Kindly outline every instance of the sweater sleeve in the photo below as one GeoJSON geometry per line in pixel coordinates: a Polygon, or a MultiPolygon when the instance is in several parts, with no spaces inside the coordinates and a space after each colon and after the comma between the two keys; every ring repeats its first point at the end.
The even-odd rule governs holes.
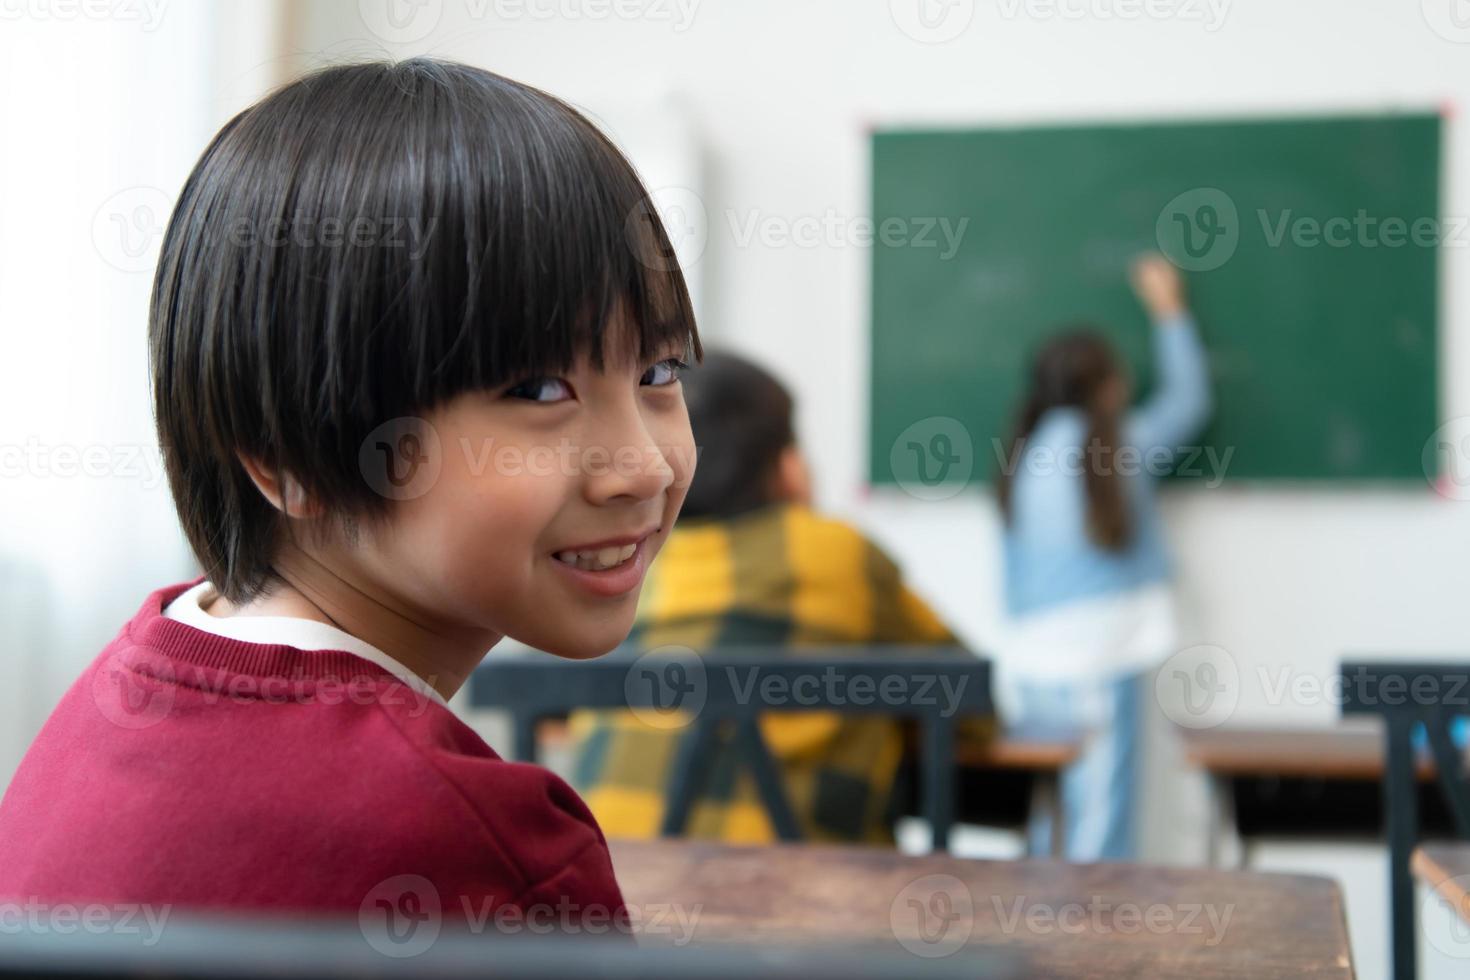
{"type": "Polygon", "coordinates": [[[541,766],[443,752],[435,761],[438,768],[457,787],[486,830],[488,846],[499,851],[501,859],[513,867],[520,885],[514,893],[505,895],[506,903],[518,908],[532,926],[541,920],[577,930],[628,934],[629,919],[603,833],[585,803],[566,782],[541,766]]]}
{"type": "Polygon", "coordinates": [[[1212,408],[1206,353],[1193,320],[1186,312],[1156,325],[1153,332],[1154,354],[1157,373],[1156,388],[1132,416],[1130,438],[1144,453],[1164,451],[1174,454],[1182,444],[1198,435],[1209,418],[1212,408]]]}

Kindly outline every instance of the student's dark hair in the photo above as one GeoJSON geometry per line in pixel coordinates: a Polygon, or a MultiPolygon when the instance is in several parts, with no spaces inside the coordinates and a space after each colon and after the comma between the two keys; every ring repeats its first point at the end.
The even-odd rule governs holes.
{"type": "Polygon", "coordinates": [[[786,388],[773,376],[753,362],[727,351],[708,349],[700,365],[680,373],[693,434],[698,450],[698,464],[681,510],[682,519],[734,517],[773,503],[772,481],[781,452],[794,443],[793,400],[786,388]]]}
{"type": "Polygon", "coordinates": [[[290,525],[257,490],[236,455],[240,452],[289,477],[328,509],[327,521],[307,522],[314,533],[333,520],[351,536],[358,521],[380,522],[395,503],[364,441],[382,425],[416,417],[463,393],[568,370],[583,353],[601,370],[607,358],[632,358],[633,350],[604,351],[612,331],[625,328],[645,361],[672,343],[693,360],[702,355],[688,292],[667,235],[634,169],[609,139],[571,106],[542,91],[466,64],[418,59],[332,66],[290,83],[231,119],[211,141],[189,176],[166,229],[151,298],[149,342],[155,416],[173,498],[187,539],[208,579],[232,602],[243,603],[269,589],[278,537],[290,525]]]}
{"type": "Polygon", "coordinates": [[[1093,329],[1076,326],[1050,339],[1037,353],[1032,366],[1028,392],[1021,403],[1006,461],[997,477],[996,487],[1002,514],[1008,522],[1012,517],[1013,469],[1021,465],[1027,439],[1045,413],[1057,407],[1079,408],[1087,414],[1088,430],[1081,457],[1084,475],[1087,506],[1086,525],[1090,540],[1107,551],[1125,550],[1133,533],[1124,487],[1117,475],[1114,457],[1120,438],[1116,413],[1102,409],[1098,397],[1104,384],[1120,375],[1118,361],[1109,342],[1093,329]]]}

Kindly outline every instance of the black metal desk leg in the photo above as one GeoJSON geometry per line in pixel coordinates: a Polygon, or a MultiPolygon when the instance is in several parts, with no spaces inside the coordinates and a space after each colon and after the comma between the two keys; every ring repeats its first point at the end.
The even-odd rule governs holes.
{"type": "Polygon", "coordinates": [[[511,716],[513,731],[513,751],[516,761],[535,763],[537,755],[537,741],[536,732],[539,719],[527,712],[513,712],[511,716]]]}
{"type": "Polygon", "coordinates": [[[792,809],[783,784],[779,767],[769,751],[760,733],[757,717],[747,716],[738,721],[735,736],[735,747],[749,767],[756,783],[757,789],[777,837],[788,842],[800,841],[803,837],[800,825],[792,809]]]}
{"type": "Polygon", "coordinates": [[[670,775],[666,797],[666,806],[660,830],[661,837],[679,836],[685,833],[691,811],[700,789],[698,775],[707,770],[718,732],[718,721],[707,716],[696,719],[682,735],[675,756],[673,771],[670,775]]]}
{"type": "Polygon", "coordinates": [[[933,851],[948,851],[953,821],[953,806],[955,787],[955,769],[953,761],[955,734],[954,718],[946,717],[937,711],[924,719],[923,770],[923,786],[924,814],[931,827],[933,851]]]}
{"type": "Polygon", "coordinates": [[[1453,725],[1456,715],[1452,712],[1445,712],[1425,721],[1429,745],[1434,756],[1437,776],[1442,793],[1451,811],[1456,835],[1462,839],[1470,840],[1470,797],[1463,774],[1463,765],[1459,750],[1453,745],[1453,725]]]}
{"type": "Polygon", "coordinates": [[[1417,784],[1411,734],[1415,720],[1409,712],[1388,712],[1385,718],[1387,730],[1387,763],[1383,787],[1389,849],[1392,974],[1395,980],[1415,980],[1416,966],[1415,896],[1410,862],[1417,835],[1417,784]]]}

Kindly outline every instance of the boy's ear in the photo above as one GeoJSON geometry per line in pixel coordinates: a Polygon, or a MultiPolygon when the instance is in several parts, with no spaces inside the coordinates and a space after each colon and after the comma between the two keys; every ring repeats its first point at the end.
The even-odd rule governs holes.
{"type": "Polygon", "coordinates": [[[803,457],[796,445],[792,444],[781,451],[771,475],[771,490],[773,499],[783,503],[794,503],[809,507],[812,503],[812,488],[810,474],[803,457]]]}
{"type": "Polygon", "coordinates": [[[288,473],[277,473],[254,458],[237,451],[237,457],[259,491],[276,509],[292,518],[316,518],[321,516],[322,509],[317,502],[309,497],[297,481],[288,473]]]}

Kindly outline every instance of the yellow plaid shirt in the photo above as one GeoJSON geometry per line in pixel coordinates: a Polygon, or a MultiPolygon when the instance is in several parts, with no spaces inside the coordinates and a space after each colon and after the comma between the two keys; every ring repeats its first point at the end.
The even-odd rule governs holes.
{"type": "MultiPolygon", "coordinates": [[[[681,520],[650,569],[629,643],[642,650],[677,644],[701,651],[728,645],[776,644],[795,650],[839,644],[958,644],[956,637],[904,583],[894,562],[856,529],[797,505],[778,505],[725,520],[681,520]]],[[[903,750],[901,726],[892,718],[813,712],[768,714],[760,719],[761,731],[782,772],[785,790],[809,840],[892,842],[888,811],[903,750]]],[[[570,720],[573,748],[572,780],[609,836],[657,837],[676,746],[686,728],[648,725],[629,711],[579,711],[570,720]]],[[[748,770],[735,764],[734,752],[722,747],[711,760],[688,826],[689,836],[735,843],[766,843],[776,839],[748,770]]]]}

